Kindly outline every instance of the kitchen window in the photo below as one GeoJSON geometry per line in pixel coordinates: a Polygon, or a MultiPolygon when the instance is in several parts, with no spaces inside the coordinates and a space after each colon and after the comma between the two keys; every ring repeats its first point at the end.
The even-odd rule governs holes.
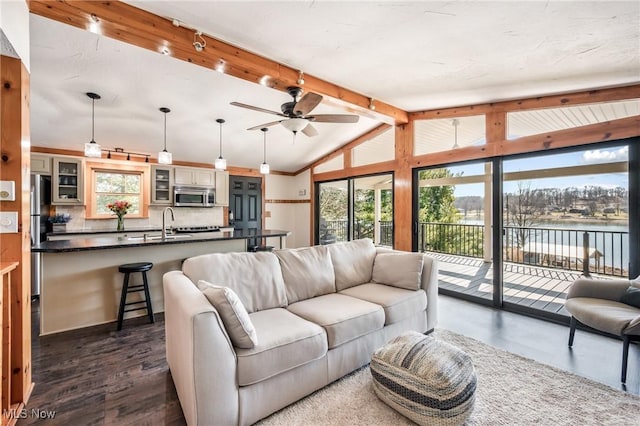
{"type": "Polygon", "coordinates": [[[146,167],[134,165],[111,165],[108,169],[104,168],[104,164],[89,165],[91,183],[90,192],[87,196],[87,212],[89,212],[89,218],[97,219],[104,218],[113,218],[114,214],[107,208],[107,204],[120,200],[125,200],[131,203],[132,207],[127,214],[126,218],[142,218],[148,216],[148,191],[144,189],[148,187],[148,171],[146,167]]]}

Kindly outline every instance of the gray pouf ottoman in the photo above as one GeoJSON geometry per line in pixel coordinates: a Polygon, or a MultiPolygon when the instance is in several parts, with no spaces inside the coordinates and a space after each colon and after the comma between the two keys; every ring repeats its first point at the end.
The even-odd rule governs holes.
{"type": "Polygon", "coordinates": [[[406,332],[392,340],[373,354],[370,367],[375,392],[382,401],[411,420],[421,425],[462,425],[473,411],[477,381],[475,371],[470,358],[466,353],[454,346],[430,336],[414,332],[406,332]]]}

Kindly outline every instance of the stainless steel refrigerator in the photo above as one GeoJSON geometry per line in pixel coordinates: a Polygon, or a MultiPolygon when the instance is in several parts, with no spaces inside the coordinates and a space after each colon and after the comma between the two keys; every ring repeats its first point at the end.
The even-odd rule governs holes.
{"type": "MultiPolygon", "coordinates": [[[[46,241],[46,234],[51,229],[51,225],[48,220],[51,206],[51,194],[52,188],[50,176],[35,174],[31,176],[31,241],[32,245],[36,245],[43,241],[46,241]]],[[[40,269],[40,253],[31,253],[31,290],[32,298],[38,298],[40,293],[41,272],[40,269]]]]}

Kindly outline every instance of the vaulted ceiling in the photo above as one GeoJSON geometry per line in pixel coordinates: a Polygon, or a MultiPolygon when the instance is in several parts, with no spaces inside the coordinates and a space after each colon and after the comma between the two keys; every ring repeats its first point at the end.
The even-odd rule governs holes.
{"type": "MultiPolygon", "coordinates": [[[[132,1],[127,3],[273,60],[369,97],[408,111],[455,106],[636,83],[640,81],[640,2],[625,2],[366,2],[301,1],[281,2],[132,1]]],[[[210,163],[218,156],[219,129],[214,119],[224,117],[223,152],[230,165],[255,168],[262,162],[262,134],[245,128],[276,120],[276,116],[229,106],[232,100],[276,111],[291,98],[285,93],[32,14],[30,25],[31,40],[32,146],[79,150],[91,137],[91,103],[84,93],[92,90],[103,96],[96,104],[96,140],[105,147],[118,147],[154,155],[162,146],[162,105],[172,109],[167,118],[167,144],[175,160],[210,163]]],[[[268,159],[275,170],[295,171],[380,124],[380,118],[326,96],[313,113],[360,113],[358,124],[315,124],[321,135],[311,138],[299,134],[293,142],[292,134],[281,126],[273,126],[267,135],[268,159]]]]}

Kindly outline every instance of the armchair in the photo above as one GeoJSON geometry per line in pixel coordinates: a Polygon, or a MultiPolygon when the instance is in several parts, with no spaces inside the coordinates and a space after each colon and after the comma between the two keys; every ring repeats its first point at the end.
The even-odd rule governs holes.
{"type": "Polygon", "coordinates": [[[632,282],[628,280],[599,280],[582,278],[575,281],[569,289],[565,306],[571,315],[569,342],[569,348],[573,345],[576,325],[580,323],[596,330],[621,337],[623,341],[623,349],[621,379],[622,384],[626,382],[627,363],[630,340],[640,340],[640,308],[620,302],[632,282]]]}

